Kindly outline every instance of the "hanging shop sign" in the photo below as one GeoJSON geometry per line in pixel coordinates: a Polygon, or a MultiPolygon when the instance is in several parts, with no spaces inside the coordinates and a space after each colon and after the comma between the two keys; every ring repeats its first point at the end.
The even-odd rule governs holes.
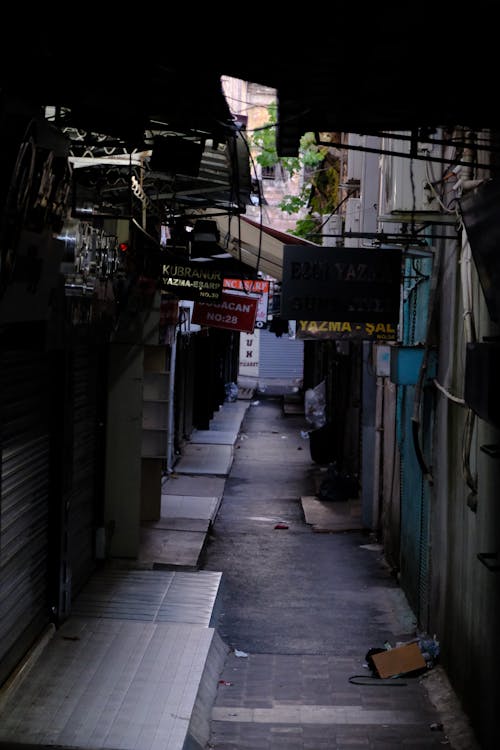
{"type": "Polygon", "coordinates": [[[188,263],[171,262],[162,264],[160,283],[161,291],[172,293],[180,299],[211,302],[220,302],[222,298],[223,272],[206,265],[195,263],[188,263]]]}
{"type": "Polygon", "coordinates": [[[259,295],[257,308],[256,323],[256,328],[263,328],[267,326],[268,308],[269,300],[270,282],[267,280],[247,280],[228,278],[224,278],[223,283],[223,288],[238,291],[242,291],[259,295]]]}
{"type": "Polygon", "coordinates": [[[223,291],[221,304],[215,304],[196,301],[193,309],[192,322],[197,324],[243,332],[252,333],[255,326],[258,298],[247,295],[240,295],[227,291],[223,291]]]}
{"type": "Polygon", "coordinates": [[[240,337],[239,366],[239,375],[246,376],[257,377],[259,373],[260,335],[260,330],[256,329],[253,333],[248,333],[240,337]]]}
{"type": "Polygon", "coordinates": [[[397,340],[397,327],[392,323],[358,323],[347,321],[320,321],[296,320],[296,337],[302,339],[355,339],[377,341],[384,341],[397,340]]]}
{"type": "Polygon", "coordinates": [[[345,321],[352,323],[390,324],[396,327],[399,317],[401,278],[401,250],[393,248],[379,249],[340,248],[336,247],[320,248],[286,244],[283,249],[283,271],[281,301],[281,317],[294,320],[345,321]]]}

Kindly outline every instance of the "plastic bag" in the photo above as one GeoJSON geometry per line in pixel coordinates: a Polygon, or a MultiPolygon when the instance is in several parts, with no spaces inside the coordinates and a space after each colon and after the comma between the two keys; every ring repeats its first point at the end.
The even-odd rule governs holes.
{"type": "Polygon", "coordinates": [[[313,388],[306,390],[304,396],[304,409],[306,421],[316,429],[324,426],[326,422],[326,417],[325,413],[326,405],[326,389],[324,380],[313,388]]]}
{"type": "Polygon", "coordinates": [[[237,401],[238,395],[238,385],[233,382],[225,384],[225,398],[226,402],[233,402],[237,401]]]}

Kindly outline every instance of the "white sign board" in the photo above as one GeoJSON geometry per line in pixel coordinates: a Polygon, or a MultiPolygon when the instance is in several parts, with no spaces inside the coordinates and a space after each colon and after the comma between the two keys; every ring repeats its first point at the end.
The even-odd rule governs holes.
{"type": "Polygon", "coordinates": [[[259,364],[260,330],[256,328],[252,334],[240,333],[239,375],[245,376],[258,377],[259,373],[259,364]]]}

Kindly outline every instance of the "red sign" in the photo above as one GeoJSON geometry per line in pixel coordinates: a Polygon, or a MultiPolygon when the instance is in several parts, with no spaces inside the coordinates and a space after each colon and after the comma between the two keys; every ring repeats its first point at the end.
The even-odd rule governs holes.
{"type": "Polygon", "coordinates": [[[254,331],[257,309],[258,299],[247,295],[237,295],[223,290],[221,304],[215,304],[196,302],[193,309],[192,322],[196,324],[250,333],[254,331]]]}
{"type": "Polygon", "coordinates": [[[267,280],[247,280],[228,278],[224,278],[223,283],[223,288],[233,290],[250,292],[259,295],[257,310],[256,322],[266,324],[268,315],[268,306],[270,282],[267,280]]]}

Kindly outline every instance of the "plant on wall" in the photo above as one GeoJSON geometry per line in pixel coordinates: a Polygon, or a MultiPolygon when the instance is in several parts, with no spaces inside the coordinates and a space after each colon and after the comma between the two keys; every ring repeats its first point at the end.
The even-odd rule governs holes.
{"type": "Polygon", "coordinates": [[[271,167],[279,165],[291,178],[297,174],[302,174],[302,185],[297,195],[286,195],[278,205],[283,212],[291,215],[299,213],[302,209],[306,209],[306,215],[297,221],[295,228],[288,231],[297,236],[306,237],[316,235],[320,232],[323,215],[332,213],[338,202],[339,172],[339,160],[327,146],[317,146],[314,133],[307,133],[302,136],[297,157],[279,157],[276,148],[277,104],[273,103],[268,108],[268,123],[254,133],[251,142],[256,155],[255,160],[263,167],[271,167]]]}

